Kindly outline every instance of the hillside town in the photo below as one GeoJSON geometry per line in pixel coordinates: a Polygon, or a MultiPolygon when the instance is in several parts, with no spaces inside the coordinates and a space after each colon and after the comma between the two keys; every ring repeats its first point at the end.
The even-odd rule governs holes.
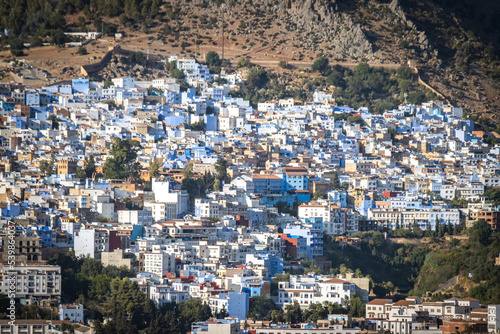
{"type": "MultiPolygon", "coordinates": [[[[167,60],[184,73],[187,89],[170,77],[138,82],[132,75],[98,82],[82,77],[35,89],[19,83],[0,84],[0,200],[2,245],[0,271],[1,293],[7,295],[14,284],[16,303],[58,309],[53,319],[15,319],[20,333],[63,333],[61,325],[75,324],[74,333],[94,333],[92,315],[84,309],[84,300],[70,300],[64,290],[64,268],[51,262],[54,257],[66,253],[99,261],[104,266],[115,266],[136,274],[129,279],[158,307],[197,298],[210,307],[215,318],[191,324],[191,333],[258,333],[262,334],[315,333],[355,334],[360,333],[421,334],[494,333],[500,332],[500,305],[487,305],[474,298],[445,298],[431,301],[427,296],[411,296],[398,300],[376,298],[369,276],[336,270],[325,253],[324,242],[357,246],[359,232],[380,231],[389,239],[388,231],[445,231],[452,236],[483,219],[493,232],[500,232],[500,209],[483,195],[490,188],[500,186],[500,145],[490,144],[492,134],[474,130],[474,121],[464,117],[464,110],[434,100],[417,105],[405,104],[377,115],[368,109],[338,105],[332,93],[317,90],[311,102],[280,98],[255,105],[231,93],[246,81],[241,74],[212,74],[206,65],[174,56],[167,60]],[[252,300],[265,296],[284,311],[296,307],[299,313],[316,304],[346,308],[358,297],[362,308],[353,315],[331,309],[326,319],[285,324],[247,317],[252,300]],[[15,262],[10,264],[9,229],[15,229],[15,262]],[[318,267],[318,272],[299,272],[305,262],[318,267]]],[[[8,320],[0,320],[0,333],[11,329],[8,320]]]]}

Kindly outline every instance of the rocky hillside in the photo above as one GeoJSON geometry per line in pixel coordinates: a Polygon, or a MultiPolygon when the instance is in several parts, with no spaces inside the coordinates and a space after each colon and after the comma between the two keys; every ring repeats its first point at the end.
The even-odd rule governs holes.
{"type": "MultiPolygon", "coordinates": [[[[321,54],[339,63],[366,61],[375,64],[406,64],[412,59],[419,69],[422,79],[440,92],[453,104],[464,107],[474,119],[500,121],[500,68],[498,60],[499,34],[498,27],[492,24],[496,12],[500,14],[498,2],[486,1],[479,6],[462,4],[468,1],[423,1],[419,0],[367,1],[288,0],[284,1],[231,1],[221,10],[220,1],[186,1],[181,2],[182,13],[192,13],[179,20],[179,38],[190,39],[195,46],[206,33],[213,45],[220,47],[222,39],[221,30],[222,10],[224,14],[226,54],[240,48],[242,56],[254,57],[256,53],[263,52],[267,55],[290,61],[309,61],[321,54]],[[470,18],[472,10],[477,19],[470,18]]],[[[172,21],[164,23],[167,30],[176,32],[172,21]]]]}
{"type": "MultiPolygon", "coordinates": [[[[6,0],[5,10],[0,9],[0,28],[10,29],[10,36],[0,38],[1,43],[20,46],[18,39],[38,45],[42,41],[62,42],[58,25],[65,24],[64,30],[103,30],[111,36],[114,31],[124,32],[126,37],[119,42],[123,48],[165,55],[182,53],[203,58],[208,51],[214,50],[220,53],[224,43],[224,58],[236,64],[239,58],[249,57],[253,63],[268,67],[277,67],[279,61],[286,61],[294,67],[308,67],[320,55],[328,56],[330,63],[351,67],[364,60],[375,66],[394,68],[411,60],[418,67],[421,78],[441,93],[453,104],[464,107],[474,119],[492,120],[492,123],[481,121],[492,130],[500,119],[500,65],[498,58],[500,32],[496,21],[500,13],[500,1],[486,0],[479,4],[470,0],[453,1],[449,0],[357,0],[241,0],[97,0],[92,2],[68,0],[62,1],[42,0],[29,6],[24,1],[6,0]]],[[[108,37],[86,47],[89,53],[98,57],[108,45],[117,44],[108,37]]],[[[27,58],[36,61],[37,55],[26,50],[27,58]]],[[[73,51],[66,61],[70,62],[75,59],[73,51]]],[[[58,54],[64,58],[64,51],[58,54]]]]}

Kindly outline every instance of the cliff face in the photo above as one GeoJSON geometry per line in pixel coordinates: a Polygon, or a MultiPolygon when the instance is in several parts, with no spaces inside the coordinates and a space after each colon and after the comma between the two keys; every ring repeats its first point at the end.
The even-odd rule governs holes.
{"type": "Polygon", "coordinates": [[[290,21],[295,22],[297,30],[313,35],[315,39],[306,44],[307,47],[315,49],[315,44],[322,43],[331,46],[332,52],[345,58],[363,58],[367,60],[372,60],[374,55],[372,46],[364,32],[360,24],[356,23],[352,20],[351,16],[343,12],[339,12],[338,6],[334,2],[318,0],[295,1],[288,11],[290,14],[290,21]]]}
{"type": "MultiPolygon", "coordinates": [[[[121,42],[126,49],[158,54],[175,53],[202,58],[209,51],[221,52],[224,43],[225,57],[236,64],[241,57],[250,57],[254,63],[264,66],[275,66],[280,61],[292,63],[297,67],[308,67],[320,55],[327,56],[330,62],[352,67],[362,61],[393,68],[411,61],[418,68],[423,80],[440,92],[453,104],[464,108],[476,117],[488,118],[500,123],[500,62],[497,57],[500,46],[500,0],[237,0],[156,0],[150,1],[96,0],[91,14],[85,14],[85,5],[80,1],[75,1],[72,11],[61,5],[53,9],[62,20],[54,20],[54,28],[66,25],[65,29],[95,29],[95,23],[99,27],[113,27],[126,33],[121,42]],[[98,24],[96,18],[102,19],[106,24],[98,24]]],[[[29,18],[28,23],[39,18],[38,9],[25,6],[15,13],[34,12],[19,16],[29,18]]],[[[98,44],[85,46],[94,56],[103,56],[98,44]]],[[[63,66],[76,68],[70,59],[64,61],[56,58],[63,66]]],[[[7,9],[25,2],[6,0],[12,4],[7,9]]],[[[40,6],[53,0],[39,0],[40,6]]],[[[8,13],[0,11],[0,19],[8,13]]],[[[53,57],[46,57],[50,63],[53,57]]]]}
{"type": "MultiPolygon", "coordinates": [[[[321,53],[334,61],[405,64],[410,60],[419,68],[423,79],[440,92],[452,103],[465,108],[473,116],[500,122],[500,65],[497,54],[500,43],[500,28],[496,21],[500,14],[500,1],[489,0],[476,4],[471,0],[454,1],[448,0],[332,0],[249,0],[245,1],[226,1],[226,21],[234,24],[226,31],[236,37],[249,37],[253,44],[248,47],[250,57],[253,51],[262,51],[268,54],[291,55],[290,60],[300,61],[312,59],[321,53]],[[245,21],[245,28],[237,27],[240,21],[245,21]]],[[[200,0],[196,3],[208,15],[219,17],[221,1],[200,0]]],[[[184,0],[182,7],[193,5],[191,1],[184,0]]],[[[219,36],[219,32],[215,30],[215,36],[219,36]]]]}

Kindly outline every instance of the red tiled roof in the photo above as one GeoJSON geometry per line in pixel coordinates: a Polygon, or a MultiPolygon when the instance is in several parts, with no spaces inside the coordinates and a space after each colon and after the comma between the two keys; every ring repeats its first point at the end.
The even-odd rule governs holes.
{"type": "Polygon", "coordinates": [[[344,280],[342,280],[338,278],[334,278],[330,279],[322,282],[325,283],[350,283],[344,280]]]}
{"type": "Polygon", "coordinates": [[[375,299],[366,304],[369,305],[384,305],[388,303],[390,303],[393,301],[390,299],[375,299]]]}

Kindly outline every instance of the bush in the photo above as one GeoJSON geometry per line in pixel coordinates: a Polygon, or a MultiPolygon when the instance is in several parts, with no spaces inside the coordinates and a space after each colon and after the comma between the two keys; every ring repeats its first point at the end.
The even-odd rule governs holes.
{"type": "Polygon", "coordinates": [[[258,89],[262,88],[268,83],[269,79],[269,75],[266,70],[260,67],[254,66],[249,72],[247,76],[247,80],[246,83],[249,87],[258,89]]]}
{"type": "Polygon", "coordinates": [[[146,59],[143,53],[143,52],[138,51],[140,52],[133,52],[129,54],[129,59],[134,62],[141,65],[145,65],[146,63],[146,59]]]}
{"type": "Polygon", "coordinates": [[[221,66],[221,62],[222,64],[220,57],[217,52],[213,51],[207,52],[205,60],[209,67],[217,67],[221,66]]]}
{"type": "Polygon", "coordinates": [[[88,54],[88,53],[85,47],[83,46],[81,46],[77,49],[79,50],[75,53],[82,55],[84,55],[88,54]]]}
{"type": "Polygon", "coordinates": [[[311,68],[312,70],[316,72],[320,72],[323,76],[324,75],[329,72],[329,60],[325,57],[322,56],[317,59],[316,59],[311,68]]]}
{"type": "Polygon", "coordinates": [[[54,31],[52,35],[52,43],[60,46],[65,44],[67,39],[66,40],[66,36],[64,33],[61,29],[58,29],[54,31]]]}
{"type": "Polygon", "coordinates": [[[333,85],[337,87],[340,87],[345,88],[345,82],[342,74],[339,72],[335,70],[333,70],[328,76],[326,80],[328,83],[333,85]]]}
{"type": "Polygon", "coordinates": [[[396,72],[397,74],[398,79],[409,80],[412,78],[413,73],[411,69],[409,67],[405,66],[402,66],[398,68],[396,72]]]}
{"type": "Polygon", "coordinates": [[[249,67],[251,66],[251,62],[250,62],[249,58],[241,58],[238,62],[236,66],[238,67],[236,68],[240,68],[249,67]]]}
{"type": "Polygon", "coordinates": [[[278,66],[281,68],[286,69],[287,67],[287,62],[283,60],[281,60],[280,62],[279,60],[278,66]]]}

